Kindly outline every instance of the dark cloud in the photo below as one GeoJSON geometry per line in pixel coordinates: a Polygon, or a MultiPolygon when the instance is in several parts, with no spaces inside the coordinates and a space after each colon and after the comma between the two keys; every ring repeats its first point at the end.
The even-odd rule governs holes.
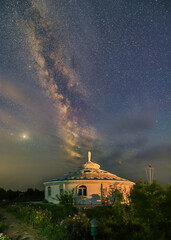
{"type": "Polygon", "coordinates": [[[126,141],[122,140],[122,142],[121,142],[116,145],[117,149],[127,150],[130,149],[139,149],[145,146],[148,142],[148,138],[147,137],[143,137],[141,135],[138,139],[138,137],[133,138],[135,139],[130,139],[130,141],[126,141]]]}
{"type": "Polygon", "coordinates": [[[108,149],[106,153],[105,154],[103,150],[101,153],[101,155],[98,159],[99,164],[102,164],[100,165],[105,166],[105,168],[110,169],[111,166],[119,166],[117,165],[122,164],[123,158],[125,153],[125,149],[123,149],[123,145],[120,144],[120,145],[113,147],[113,150],[109,152],[109,151],[108,149]]]}
{"type": "Polygon", "coordinates": [[[103,163],[101,164],[105,163],[105,165],[109,165],[112,164],[117,165],[119,160],[122,159],[123,151],[122,153],[121,149],[118,149],[114,151],[113,152],[106,156],[104,156],[99,159],[100,163],[103,163]]]}
{"type": "Polygon", "coordinates": [[[105,156],[103,156],[99,159],[101,163],[104,162],[109,165],[112,163],[113,164],[118,164],[118,162],[122,161],[126,161],[133,162],[137,163],[141,161],[150,162],[148,161],[152,162],[168,160],[171,158],[171,144],[165,143],[167,144],[158,145],[150,147],[146,146],[146,141],[145,139],[136,143],[136,141],[133,143],[120,143],[116,145],[114,150],[109,154],[105,156]],[[130,154],[131,150],[136,150],[134,154],[130,157],[129,152],[130,154]]]}
{"type": "Polygon", "coordinates": [[[127,119],[121,120],[119,124],[115,127],[115,131],[120,134],[125,134],[129,133],[134,134],[134,133],[143,132],[147,131],[152,130],[153,126],[154,126],[154,122],[150,119],[142,119],[138,118],[134,119],[133,118],[131,119],[127,119]]]}
{"type": "MultiPolygon", "coordinates": [[[[100,157],[100,161],[102,162],[105,161],[105,163],[108,162],[110,163],[111,162],[113,163],[114,161],[118,162],[118,158],[120,160],[125,154],[126,153],[129,151],[135,150],[139,150],[144,149],[144,148],[147,144],[148,143],[148,139],[145,137],[139,137],[141,138],[135,137],[134,139],[130,139],[130,141],[125,141],[122,138],[122,142],[120,141],[114,145],[109,147],[111,148],[109,149],[114,149],[108,155],[100,157]]],[[[98,153],[99,155],[99,150],[98,153]]]]}
{"type": "Polygon", "coordinates": [[[165,160],[170,160],[171,158],[171,144],[170,144],[166,143],[168,144],[155,145],[157,146],[150,147],[142,151],[141,151],[136,155],[134,160],[137,161],[151,161],[149,162],[161,161],[161,163],[165,160]]]}
{"type": "MultiPolygon", "coordinates": [[[[126,166],[129,166],[129,171],[136,176],[137,176],[137,170],[139,174],[140,174],[142,170],[143,169],[150,163],[151,163],[156,166],[157,166],[159,162],[164,164],[166,169],[164,170],[168,171],[170,159],[171,157],[171,144],[166,143],[166,144],[157,145],[152,147],[151,147],[145,143],[148,143],[146,139],[144,138],[145,139],[140,139],[133,142],[121,143],[115,145],[114,150],[109,153],[108,152],[105,156],[104,152],[99,159],[99,163],[103,166],[110,171],[110,169],[120,169],[121,167],[121,174],[126,172],[124,171],[128,170],[126,166]],[[142,169],[140,171],[140,165],[142,165],[142,169]]],[[[164,173],[163,176],[164,178],[164,173]]]]}
{"type": "Polygon", "coordinates": [[[102,168],[119,176],[135,182],[137,182],[140,177],[146,180],[146,172],[145,170],[148,166],[150,162],[154,170],[154,179],[156,179],[158,183],[162,184],[165,186],[171,179],[170,175],[171,167],[170,161],[171,157],[171,144],[168,143],[154,146],[153,147],[147,146],[140,148],[134,153],[132,154],[130,150],[132,144],[118,144],[115,148],[110,154],[102,155],[99,160],[102,168]]]}

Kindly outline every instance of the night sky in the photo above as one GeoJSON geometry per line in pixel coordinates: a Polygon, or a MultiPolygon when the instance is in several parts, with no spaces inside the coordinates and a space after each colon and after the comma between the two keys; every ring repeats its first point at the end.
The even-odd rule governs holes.
{"type": "Polygon", "coordinates": [[[145,169],[151,162],[156,180],[166,186],[171,179],[171,76],[171,2],[167,0],[41,0],[0,0],[0,162],[0,187],[23,190],[30,188],[43,188],[42,183],[51,179],[62,177],[64,173],[76,168],[87,160],[87,151],[92,151],[92,160],[100,164],[101,168],[127,179],[135,182],[141,177],[145,179],[145,169]]]}

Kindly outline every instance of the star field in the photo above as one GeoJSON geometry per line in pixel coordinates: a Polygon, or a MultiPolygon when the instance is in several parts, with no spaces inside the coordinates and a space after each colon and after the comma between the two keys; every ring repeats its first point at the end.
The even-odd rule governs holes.
{"type": "Polygon", "coordinates": [[[12,188],[42,187],[43,181],[61,176],[69,170],[75,168],[86,160],[88,150],[92,150],[93,160],[101,164],[103,168],[129,180],[137,181],[139,177],[145,178],[145,168],[150,162],[155,169],[155,178],[161,183],[165,185],[170,181],[171,131],[171,115],[170,111],[171,101],[170,95],[171,85],[170,77],[171,47],[171,5],[169,1],[155,0],[144,1],[109,0],[103,1],[54,0],[24,0],[1,0],[0,17],[1,21],[0,30],[1,34],[0,41],[0,151],[1,160],[0,179],[1,187],[12,188]]]}

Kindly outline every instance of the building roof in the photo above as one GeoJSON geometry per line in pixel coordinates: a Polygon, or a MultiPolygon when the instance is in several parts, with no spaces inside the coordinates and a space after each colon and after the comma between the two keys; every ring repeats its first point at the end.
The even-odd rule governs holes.
{"type": "Polygon", "coordinates": [[[90,152],[87,162],[81,166],[75,171],[70,172],[67,174],[62,178],[58,179],[54,179],[48,182],[60,181],[77,180],[109,180],[122,181],[126,181],[130,182],[128,180],[121,178],[116,175],[101,169],[100,170],[100,165],[91,161],[91,154],[90,152]]]}

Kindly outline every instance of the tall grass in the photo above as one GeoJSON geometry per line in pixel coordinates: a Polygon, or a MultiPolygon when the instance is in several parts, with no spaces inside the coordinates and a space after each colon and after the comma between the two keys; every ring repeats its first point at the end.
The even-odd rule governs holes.
{"type": "Polygon", "coordinates": [[[45,204],[40,205],[28,204],[12,204],[7,207],[7,210],[14,214],[17,217],[37,230],[40,235],[46,236],[50,240],[66,240],[70,239],[77,240],[81,239],[86,240],[90,239],[90,220],[83,214],[78,214],[76,208],[72,207],[67,207],[45,204]]]}

